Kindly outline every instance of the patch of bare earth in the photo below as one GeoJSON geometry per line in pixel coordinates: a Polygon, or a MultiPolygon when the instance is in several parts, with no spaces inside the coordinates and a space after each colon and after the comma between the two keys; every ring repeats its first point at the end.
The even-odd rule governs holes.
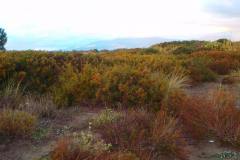
{"type": "Polygon", "coordinates": [[[240,108],[240,85],[238,84],[223,84],[219,82],[206,82],[208,83],[203,83],[196,85],[187,87],[185,91],[190,96],[206,96],[212,91],[220,87],[221,87],[228,91],[232,93],[236,96],[236,106],[240,108]]]}
{"type": "Polygon", "coordinates": [[[189,160],[217,160],[219,159],[216,159],[216,155],[222,153],[226,151],[234,151],[234,150],[228,147],[221,146],[218,142],[213,141],[209,140],[210,141],[204,141],[198,144],[193,144],[188,146],[188,149],[187,147],[189,154],[189,160]]]}
{"type": "Polygon", "coordinates": [[[41,124],[47,132],[42,139],[36,140],[16,139],[11,141],[4,139],[0,139],[0,160],[37,160],[42,157],[47,156],[52,150],[55,143],[57,139],[69,133],[76,132],[86,129],[88,127],[88,123],[90,119],[97,115],[97,113],[100,111],[96,109],[82,108],[73,108],[60,111],[54,119],[47,119],[41,120],[41,124]]]}

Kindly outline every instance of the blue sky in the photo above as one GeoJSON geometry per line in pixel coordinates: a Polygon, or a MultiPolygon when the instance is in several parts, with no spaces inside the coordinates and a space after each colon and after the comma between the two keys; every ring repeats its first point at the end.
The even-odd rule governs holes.
{"type": "Polygon", "coordinates": [[[0,27],[6,28],[9,38],[7,48],[12,49],[53,49],[66,48],[71,45],[86,45],[95,41],[120,38],[153,37],[161,37],[171,39],[213,39],[216,37],[222,36],[236,40],[240,40],[240,0],[20,0],[0,0],[1,7],[0,14],[0,27]]]}

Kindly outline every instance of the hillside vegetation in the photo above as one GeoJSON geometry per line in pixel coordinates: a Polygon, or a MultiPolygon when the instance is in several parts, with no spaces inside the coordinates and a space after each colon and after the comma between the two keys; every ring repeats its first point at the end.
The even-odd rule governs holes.
{"type": "Polygon", "coordinates": [[[236,96],[221,88],[212,92],[207,96],[188,96],[185,92],[186,87],[197,85],[206,82],[217,82],[220,78],[222,83],[234,84],[239,82],[240,70],[240,43],[222,39],[213,42],[203,41],[184,41],[168,42],[154,45],[148,48],[140,49],[121,49],[112,51],[62,52],[32,51],[14,51],[0,52],[0,137],[6,137],[10,139],[21,138],[28,138],[36,133],[38,124],[43,118],[52,118],[60,110],[75,106],[80,107],[109,108],[99,113],[98,117],[94,118],[90,124],[88,132],[77,133],[60,139],[49,158],[53,160],[80,160],[84,159],[93,160],[113,160],[117,157],[121,160],[153,160],[161,158],[189,159],[187,149],[189,139],[199,141],[208,138],[218,139],[221,143],[240,149],[240,112],[236,107],[236,96]],[[96,133],[102,135],[96,137],[96,133]]]}

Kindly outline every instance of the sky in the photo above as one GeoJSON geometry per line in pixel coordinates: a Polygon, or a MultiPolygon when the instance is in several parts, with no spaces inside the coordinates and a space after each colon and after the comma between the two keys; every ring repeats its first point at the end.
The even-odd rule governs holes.
{"type": "Polygon", "coordinates": [[[65,48],[78,45],[83,46],[97,41],[124,38],[130,38],[161,37],[167,39],[208,39],[212,40],[217,37],[225,37],[234,40],[240,40],[240,0],[20,0],[0,0],[1,7],[0,12],[0,27],[5,29],[8,35],[8,43],[7,48],[12,49],[46,49],[65,48]]]}

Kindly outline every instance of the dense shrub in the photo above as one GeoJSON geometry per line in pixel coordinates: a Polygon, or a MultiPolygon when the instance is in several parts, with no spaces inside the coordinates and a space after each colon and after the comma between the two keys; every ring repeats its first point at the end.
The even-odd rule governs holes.
{"type": "MultiPolygon", "coordinates": [[[[152,103],[151,102],[151,92],[152,85],[154,82],[150,79],[148,77],[148,73],[129,66],[114,66],[114,67],[105,72],[105,73],[102,78],[102,83],[97,93],[97,99],[100,99],[101,101],[106,102],[109,104],[114,104],[121,103],[126,106],[127,105],[138,105],[145,104],[148,102],[152,103]]],[[[161,95],[158,95],[158,93],[154,93],[159,96],[159,99],[161,99],[161,95]]]]}
{"type": "Polygon", "coordinates": [[[0,134],[1,134],[5,136],[15,137],[18,136],[22,137],[26,137],[32,134],[36,126],[37,121],[36,117],[35,117],[30,114],[26,112],[15,110],[4,110],[0,112],[0,134]]]}
{"type": "Polygon", "coordinates": [[[85,63],[100,63],[101,59],[97,56],[88,55],[84,55],[80,53],[73,53],[75,54],[69,53],[69,54],[58,52],[60,53],[54,52],[55,53],[50,52],[22,51],[17,52],[0,53],[0,84],[8,79],[18,79],[19,76],[23,76],[23,85],[27,87],[27,89],[33,91],[42,93],[51,91],[51,86],[55,84],[58,80],[58,76],[61,74],[65,67],[69,63],[73,65],[76,70],[81,70],[85,63]]]}
{"type": "Polygon", "coordinates": [[[140,68],[135,67],[131,67],[128,65],[115,65],[112,67],[103,68],[98,68],[92,65],[89,64],[85,65],[80,73],[74,70],[72,66],[68,65],[64,72],[59,76],[59,81],[54,88],[54,99],[58,106],[67,106],[75,104],[81,104],[85,103],[89,104],[107,104],[110,106],[115,106],[119,105],[132,107],[133,106],[152,106],[152,108],[159,108],[163,100],[167,101],[169,95],[179,90],[183,87],[186,82],[186,80],[183,74],[174,74],[168,75],[162,72],[157,73],[153,73],[148,70],[140,70],[140,68]]]}
{"type": "Polygon", "coordinates": [[[205,59],[208,59],[208,63],[202,64],[211,70],[215,73],[223,75],[226,74],[230,73],[233,70],[235,70],[239,68],[240,66],[240,56],[239,54],[226,52],[220,51],[210,51],[206,52],[198,52],[193,54],[193,57],[194,59],[197,58],[205,57],[205,59]]]}
{"type": "MultiPolygon", "coordinates": [[[[169,95],[166,96],[167,91],[168,81],[166,77],[170,77],[176,73],[182,73],[195,82],[212,81],[216,80],[218,74],[227,74],[240,68],[240,57],[238,53],[233,51],[229,52],[209,49],[205,49],[206,42],[202,41],[186,41],[182,42],[178,42],[164,43],[160,45],[167,53],[171,53],[182,48],[193,48],[194,52],[190,55],[184,54],[176,55],[172,54],[164,54],[157,48],[121,50],[99,52],[99,53],[89,51],[88,54],[82,54],[82,52],[67,52],[68,54],[61,52],[46,52],[26,51],[18,52],[0,53],[0,89],[4,88],[4,82],[9,79],[13,79],[16,83],[21,82],[22,86],[26,87],[26,91],[36,92],[38,94],[52,93],[54,101],[58,106],[67,106],[83,104],[105,104],[115,106],[120,104],[124,106],[151,106],[151,108],[158,108],[164,104],[169,95]]],[[[225,44],[225,42],[220,41],[221,45],[225,44]]]]}
{"type": "Polygon", "coordinates": [[[212,81],[216,80],[217,76],[218,75],[214,72],[208,67],[209,63],[211,63],[211,60],[205,57],[195,57],[186,62],[186,67],[188,68],[191,79],[195,82],[199,82],[212,81]]]}
{"type": "Polygon", "coordinates": [[[98,70],[93,66],[89,64],[87,64],[83,67],[82,72],[79,73],[78,71],[74,70],[74,67],[70,64],[68,64],[61,75],[59,76],[59,80],[53,88],[54,98],[55,101],[58,106],[69,106],[78,103],[94,103],[97,101],[96,97],[97,91],[100,87],[100,82],[101,78],[98,70]]]}
{"type": "Polygon", "coordinates": [[[58,107],[59,105],[59,107],[72,105],[75,99],[73,98],[75,98],[73,94],[75,93],[76,85],[76,84],[78,80],[78,75],[74,70],[74,69],[71,64],[68,64],[61,75],[60,74],[59,79],[58,81],[53,88],[53,94],[54,102],[55,102],[58,107]]]}

